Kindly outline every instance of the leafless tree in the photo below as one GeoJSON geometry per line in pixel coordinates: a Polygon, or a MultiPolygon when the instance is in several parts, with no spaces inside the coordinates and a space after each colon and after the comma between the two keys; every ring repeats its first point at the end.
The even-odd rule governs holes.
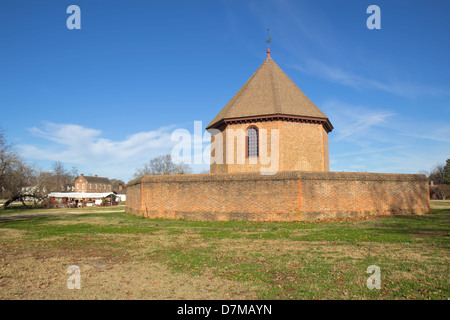
{"type": "Polygon", "coordinates": [[[6,199],[0,209],[4,209],[10,205],[13,201],[21,201],[25,206],[25,199],[34,199],[38,201],[43,201],[49,192],[56,191],[66,191],[68,186],[72,186],[76,176],[76,169],[72,167],[72,172],[66,170],[61,162],[54,162],[50,172],[44,171],[40,171],[34,168],[25,161],[20,154],[13,150],[12,146],[6,142],[5,136],[0,127],[0,198],[6,199]]]}
{"type": "Polygon", "coordinates": [[[444,171],[445,165],[441,163],[438,163],[431,171],[429,177],[430,180],[433,181],[434,185],[439,185],[443,183],[444,181],[444,171]]]}
{"type": "Polygon", "coordinates": [[[143,167],[135,170],[134,178],[138,178],[147,175],[164,175],[183,174],[187,174],[191,172],[190,166],[182,163],[180,164],[175,164],[172,160],[171,154],[167,154],[152,158],[149,162],[145,163],[143,167]]]}
{"type": "Polygon", "coordinates": [[[434,189],[434,191],[442,200],[446,200],[449,196],[450,198],[450,185],[444,184],[442,184],[438,186],[434,189]]]}
{"type": "Polygon", "coordinates": [[[112,185],[112,189],[115,191],[117,191],[121,189],[124,189],[126,186],[125,182],[119,179],[110,179],[112,185]]]}
{"type": "Polygon", "coordinates": [[[35,171],[31,166],[27,164],[19,154],[13,150],[12,146],[6,142],[5,136],[0,129],[0,197],[7,200],[0,208],[0,209],[4,209],[14,201],[19,200],[23,202],[26,197],[37,197],[37,196],[32,188],[35,177],[35,171]]]}
{"type": "Polygon", "coordinates": [[[74,184],[75,179],[78,175],[76,168],[72,168],[72,171],[70,171],[64,167],[63,163],[57,161],[52,164],[52,171],[41,171],[36,175],[35,182],[35,186],[36,190],[40,193],[45,196],[51,192],[57,192],[68,191],[74,184]]]}

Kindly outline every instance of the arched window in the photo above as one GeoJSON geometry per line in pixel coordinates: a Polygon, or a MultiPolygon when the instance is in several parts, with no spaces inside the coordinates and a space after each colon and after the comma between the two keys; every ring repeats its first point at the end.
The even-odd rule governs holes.
{"type": "Polygon", "coordinates": [[[248,128],[246,132],[246,137],[247,147],[246,145],[247,153],[247,157],[258,157],[259,155],[258,135],[258,131],[257,127],[251,126],[253,127],[248,128]]]}

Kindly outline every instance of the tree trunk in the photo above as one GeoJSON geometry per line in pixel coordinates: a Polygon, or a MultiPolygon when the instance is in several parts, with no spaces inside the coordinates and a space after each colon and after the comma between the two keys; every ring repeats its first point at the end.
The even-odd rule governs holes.
{"type": "Polygon", "coordinates": [[[25,206],[26,208],[30,208],[29,207],[25,202],[22,196],[20,199],[24,207],[25,206]]]}
{"type": "Polygon", "coordinates": [[[4,210],[13,202],[20,199],[25,207],[29,207],[29,206],[25,204],[23,198],[26,197],[32,197],[39,200],[43,200],[42,198],[32,195],[20,195],[18,196],[14,196],[7,200],[0,208],[0,210],[4,210]]]}
{"type": "Polygon", "coordinates": [[[20,198],[19,196],[14,196],[16,197],[13,197],[9,199],[4,203],[0,209],[3,210],[5,210],[11,203],[20,198]]]}

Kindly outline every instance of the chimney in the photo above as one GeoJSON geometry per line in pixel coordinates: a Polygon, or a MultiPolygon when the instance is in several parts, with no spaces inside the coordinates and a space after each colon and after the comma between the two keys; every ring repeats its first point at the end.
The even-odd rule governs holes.
{"type": "Polygon", "coordinates": [[[94,177],[97,177],[97,175],[94,175],[94,177]]]}

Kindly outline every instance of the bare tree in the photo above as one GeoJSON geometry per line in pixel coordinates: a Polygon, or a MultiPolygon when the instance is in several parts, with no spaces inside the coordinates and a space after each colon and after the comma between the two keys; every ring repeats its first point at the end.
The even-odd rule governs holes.
{"type": "Polygon", "coordinates": [[[438,163],[431,171],[429,177],[429,178],[435,185],[439,185],[443,183],[444,181],[444,171],[445,165],[441,163],[438,163]]]}
{"type": "Polygon", "coordinates": [[[143,167],[135,170],[134,178],[138,178],[147,175],[164,175],[183,174],[187,174],[191,172],[190,166],[182,163],[180,164],[175,164],[172,160],[171,154],[167,154],[152,158],[149,162],[145,163],[143,167]]]}
{"type": "Polygon", "coordinates": [[[51,192],[57,192],[66,191],[73,186],[74,182],[78,175],[77,169],[73,167],[71,171],[70,171],[64,167],[63,163],[56,161],[52,164],[52,171],[42,171],[37,174],[36,179],[35,186],[38,191],[45,196],[51,192]]]}
{"type": "Polygon", "coordinates": [[[52,169],[51,173],[52,179],[51,191],[67,191],[67,188],[73,186],[74,182],[78,175],[76,168],[72,168],[72,173],[64,167],[63,163],[57,161],[52,164],[52,169]]]}
{"type": "Polygon", "coordinates": [[[115,191],[117,191],[121,189],[124,189],[126,186],[125,182],[119,179],[110,179],[112,185],[112,189],[115,191]]]}
{"type": "Polygon", "coordinates": [[[434,191],[442,200],[446,200],[449,196],[450,198],[450,185],[444,184],[442,184],[438,186],[434,189],[434,191]]]}
{"type": "Polygon", "coordinates": [[[56,191],[66,191],[68,186],[72,186],[76,176],[76,169],[72,167],[72,172],[66,170],[61,162],[53,162],[52,171],[48,172],[44,171],[39,171],[27,163],[17,152],[13,150],[12,146],[6,142],[5,136],[0,127],[0,197],[7,200],[0,208],[5,210],[13,201],[21,201],[25,206],[25,200],[31,198],[39,201],[43,201],[49,192],[56,191]]]}
{"type": "Polygon", "coordinates": [[[14,201],[19,200],[23,202],[26,197],[31,197],[35,198],[38,197],[32,187],[35,177],[35,170],[23,160],[19,154],[13,150],[11,145],[7,143],[3,131],[0,130],[0,197],[7,200],[0,208],[0,209],[4,209],[14,201]]]}

